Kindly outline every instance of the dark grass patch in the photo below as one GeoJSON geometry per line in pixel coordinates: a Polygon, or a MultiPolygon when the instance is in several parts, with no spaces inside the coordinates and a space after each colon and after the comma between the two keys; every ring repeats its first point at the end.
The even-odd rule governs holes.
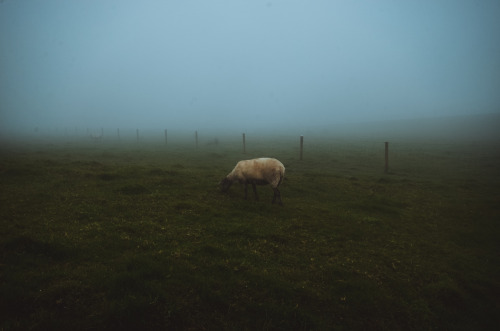
{"type": "Polygon", "coordinates": [[[113,174],[107,173],[102,173],[97,176],[100,180],[107,181],[115,180],[119,178],[118,176],[113,174]]]}
{"type": "Polygon", "coordinates": [[[180,172],[175,170],[165,169],[155,168],[148,171],[148,172],[151,176],[164,177],[172,177],[179,176],[180,174],[180,172]]]}
{"type": "Polygon", "coordinates": [[[27,166],[16,166],[5,169],[0,169],[0,174],[6,177],[18,177],[20,178],[34,176],[38,175],[41,172],[35,168],[27,166]]]}
{"type": "Polygon", "coordinates": [[[146,187],[142,185],[138,184],[129,184],[131,185],[126,185],[117,190],[120,193],[127,195],[138,195],[145,194],[149,193],[149,189],[146,187]]]}
{"type": "Polygon", "coordinates": [[[29,237],[21,236],[6,241],[6,242],[1,243],[2,255],[4,259],[14,260],[20,256],[31,256],[41,258],[46,258],[56,260],[61,260],[68,257],[72,254],[71,249],[63,246],[58,243],[48,243],[33,239],[29,237]]]}

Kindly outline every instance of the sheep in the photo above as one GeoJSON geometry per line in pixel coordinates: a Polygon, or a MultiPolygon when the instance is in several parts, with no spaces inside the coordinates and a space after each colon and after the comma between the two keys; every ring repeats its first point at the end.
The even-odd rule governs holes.
{"type": "Polygon", "coordinates": [[[278,204],[283,205],[278,187],[284,178],[285,171],[285,167],[279,160],[272,158],[257,158],[255,159],[239,161],[233,170],[220,182],[221,190],[225,193],[235,181],[245,185],[245,199],[247,199],[247,188],[248,184],[251,184],[255,195],[255,199],[258,200],[256,185],[263,185],[270,184],[274,192],[272,203],[274,204],[277,198],[278,204]]]}

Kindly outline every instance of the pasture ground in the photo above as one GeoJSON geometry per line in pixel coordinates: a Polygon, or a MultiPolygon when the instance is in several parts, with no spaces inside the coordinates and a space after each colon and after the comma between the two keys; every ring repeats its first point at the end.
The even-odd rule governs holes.
{"type": "Polygon", "coordinates": [[[346,139],[305,139],[304,161],[298,159],[298,138],[271,137],[247,138],[247,154],[242,154],[239,140],[206,146],[173,140],[166,146],[158,142],[116,142],[49,141],[34,143],[5,142],[0,150],[0,330],[113,329],[228,330],[424,330],[428,329],[496,330],[500,324],[500,152],[497,144],[474,143],[390,142],[390,173],[384,174],[383,141],[353,141],[346,139]],[[280,189],[285,207],[271,205],[272,189],[258,186],[260,201],[242,199],[243,187],[234,184],[227,195],[219,192],[217,184],[234,166],[239,159],[271,155],[283,161],[287,176],[280,189]]]}

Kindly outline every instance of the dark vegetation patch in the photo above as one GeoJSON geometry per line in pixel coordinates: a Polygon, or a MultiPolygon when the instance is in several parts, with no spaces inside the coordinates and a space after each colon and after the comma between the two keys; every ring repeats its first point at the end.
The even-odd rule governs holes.
{"type": "Polygon", "coordinates": [[[235,160],[253,157],[241,154],[241,149],[219,147],[216,153],[172,146],[144,144],[139,147],[96,145],[40,145],[24,151],[0,149],[0,330],[46,329],[202,329],[232,330],[239,329],[322,330],[326,329],[369,330],[475,329],[494,330],[498,327],[499,267],[499,173],[500,160],[496,157],[464,159],[455,156],[480,152],[477,147],[425,145],[391,160],[391,175],[383,174],[383,157],[363,146],[338,142],[313,146],[299,162],[295,146],[264,143],[251,146],[257,155],[275,155],[287,166],[286,179],[280,188],[285,206],[271,205],[272,190],[264,185],[257,188],[261,200],[255,201],[250,187],[248,200],[243,199],[243,186],[235,184],[225,195],[218,190],[217,182],[234,167],[235,160]]]}
{"type": "Polygon", "coordinates": [[[22,167],[24,166],[17,167],[18,166],[10,168],[3,170],[5,169],[1,169],[1,173],[3,176],[10,177],[25,177],[34,176],[38,174],[39,173],[36,168],[31,167],[27,166],[22,167]]]}
{"type": "Polygon", "coordinates": [[[191,203],[183,202],[182,202],[180,203],[175,204],[174,208],[179,211],[188,210],[194,207],[193,206],[191,203]]]}
{"type": "Polygon", "coordinates": [[[117,192],[127,195],[134,195],[147,194],[149,191],[150,190],[146,187],[140,184],[129,184],[131,185],[126,185],[117,190],[119,191],[117,192]]]}
{"type": "Polygon", "coordinates": [[[99,162],[95,161],[75,161],[70,163],[73,165],[79,167],[89,168],[94,169],[98,169],[103,167],[103,164],[99,162]]]}
{"type": "Polygon", "coordinates": [[[30,256],[34,258],[46,258],[54,260],[62,260],[69,257],[73,253],[71,249],[58,243],[50,243],[44,242],[24,236],[20,236],[7,240],[0,245],[3,258],[7,259],[13,262],[18,258],[22,256],[30,256]]]}
{"type": "Polygon", "coordinates": [[[98,178],[104,181],[109,181],[117,179],[118,177],[117,175],[108,173],[103,173],[98,175],[98,178]]]}
{"type": "Polygon", "coordinates": [[[179,173],[176,171],[167,170],[158,168],[155,168],[148,171],[148,174],[152,176],[174,176],[179,173]]]}

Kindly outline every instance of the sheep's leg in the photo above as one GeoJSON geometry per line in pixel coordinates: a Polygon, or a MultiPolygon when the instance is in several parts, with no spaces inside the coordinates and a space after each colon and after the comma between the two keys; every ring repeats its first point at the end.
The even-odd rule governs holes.
{"type": "Polygon", "coordinates": [[[256,184],[254,183],[252,183],[252,187],[255,195],[255,199],[258,200],[259,200],[256,189],[256,184]]]}
{"type": "Polygon", "coordinates": [[[273,188],[274,194],[272,202],[274,204],[276,200],[277,197],[278,199],[278,203],[279,205],[283,205],[281,198],[280,193],[278,189],[279,188],[273,188]]]}

